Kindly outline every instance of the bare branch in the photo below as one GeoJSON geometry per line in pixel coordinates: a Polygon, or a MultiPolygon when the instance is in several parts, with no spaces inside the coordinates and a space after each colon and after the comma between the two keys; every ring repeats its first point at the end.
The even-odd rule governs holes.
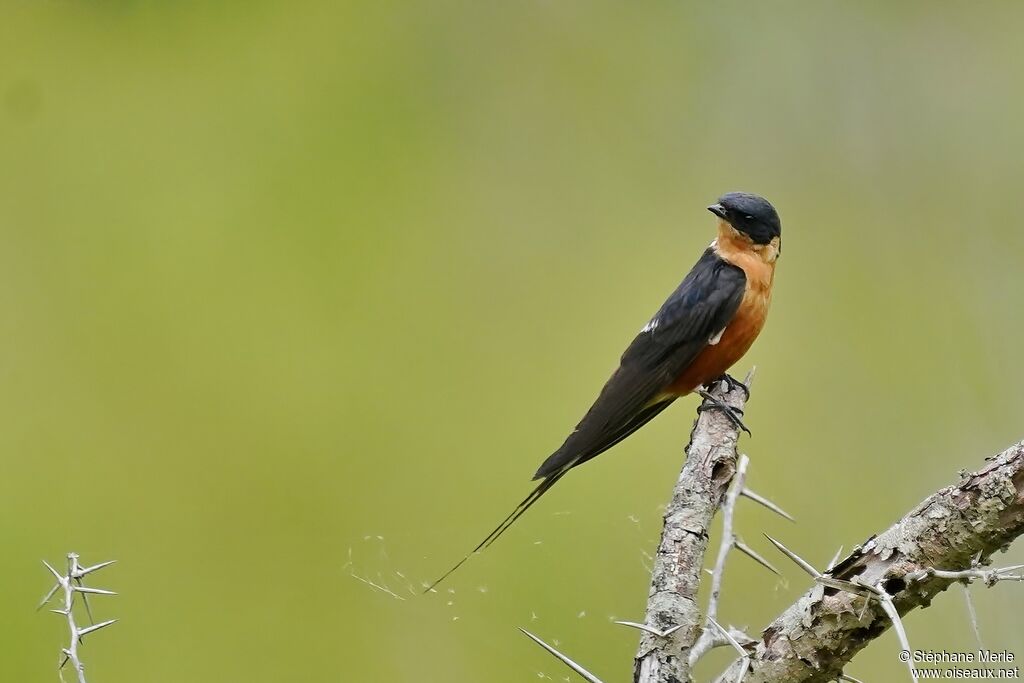
{"type": "MultiPolygon", "coordinates": [[[[708,539],[708,530],[714,514],[722,503],[737,466],[737,427],[723,414],[706,401],[691,433],[686,460],[673,491],[672,499],[666,509],[664,527],[655,558],[645,620],[648,629],[642,634],[634,668],[634,682],[639,683],[665,683],[690,680],[690,653],[700,632],[701,612],[696,601],[708,539]],[[658,636],[673,629],[670,637],[658,636]]],[[[746,398],[742,388],[733,388],[717,383],[710,391],[715,398],[734,409],[741,410],[746,398]]]]}

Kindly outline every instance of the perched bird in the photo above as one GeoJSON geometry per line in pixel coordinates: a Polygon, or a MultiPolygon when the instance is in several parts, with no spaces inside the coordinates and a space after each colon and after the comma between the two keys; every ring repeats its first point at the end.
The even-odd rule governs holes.
{"type": "Polygon", "coordinates": [[[533,478],[543,480],[478,546],[426,590],[430,590],[463,564],[469,556],[494,542],[568,471],[613,447],[659,414],[676,399],[695,391],[721,410],[741,428],[747,429],[731,407],[715,400],[702,387],[718,378],[739,384],[724,373],[746,353],[763,327],[770,303],[776,261],[781,251],[781,223],[775,208],[761,196],[732,191],[707,208],[717,217],[717,236],[684,279],[622,354],[619,367],[605,384],[595,402],[561,446],[542,463],[533,478]]]}

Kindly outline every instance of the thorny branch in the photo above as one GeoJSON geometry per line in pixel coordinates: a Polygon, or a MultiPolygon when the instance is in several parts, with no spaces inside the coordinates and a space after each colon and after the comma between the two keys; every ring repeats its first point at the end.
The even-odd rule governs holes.
{"type": "MultiPolygon", "coordinates": [[[[872,537],[824,574],[815,576],[815,586],[767,627],[749,657],[750,667],[744,683],[824,683],[842,677],[842,668],[865,646],[894,624],[906,648],[900,617],[918,607],[927,607],[935,596],[955,583],[977,579],[990,585],[1003,580],[1022,581],[1021,566],[985,570],[995,552],[1006,549],[1012,541],[1024,533],[1024,441],[994,457],[976,473],[963,473],[960,481],[931,495],[884,533],[872,537]]],[[[745,663],[737,659],[717,681],[735,683],[745,663]]],[[[818,572],[808,565],[804,569],[813,575],[818,572]]]]}
{"type": "Polygon", "coordinates": [[[116,623],[116,618],[94,624],[86,595],[117,595],[113,591],[83,586],[83,578],[90,574],[114,563],[113,560],[82,568],[77,553],[68,553],[67,558],[67,574],[61,574],[47,562],[42,562],[57,581],[41,602],[39,608],[44,607],[59,590],[63,595],[63,608],[49,610],[65,617],[69,627],[69,646],[62,649],[58,670],[63,681],[63,668],[69,661],[76,672],[78,683],[86,683],[83,664],[79,656],[78,649],[84,636],[116,623]],[[77,625],[74,613],[74,599],[76,594],[80,595],[89,617],[90,625],[83,628],[77,625]]]}
{"type": "MultiPolygon", "coordinates": [[[[787,514],[769,501],[744,488],[742,475],[726,498],[726,493],[737,471],[745,471],[747,463],[745,456],[739,462],[736,450],[739,429],[728,417],[705,401],[694,425],[686,452],[687,458],[673,491],[673,497],[665,512],[665,525],[655,560],[645,623],[622,621],[615,622],[642,631],[640,647],[635,663],[635,680],[644,683],[663,683],[689,681],[691,652],[701,633],[707,633],[701,645],[704,652],[718,646],[731,645],[741,654],[751,639],[740,631],[722,627],[715,620],[722,573],[729,549],[736,548],[774,571],[769,563],[736,538],[731,529],[732,510],[742,494],[788,518],[787,514]],[[696,600],[712,516],[722,504],[727,506],[729,521],[714,573],[715,590],[707,619],[702,619],[696,600]]],[[[712,387],[710,395],[741,413],[747,396],[744,389],[721,382],[712,387]]],[[[597,681],[596,677],[570,658],[529,633],[525,632],[535,642],[587,680],[597,681]]],[[[752,371],[744,381],[749,388],[752,371]]]]}
{"type": "MultiPolygon", "coordinates": [[[[737,468],[737,450],[738,428],[719,410],[704,409],[695,424],[686,451],[686,460],[673,491],[673,496],[665,512],[664,527],[655,558],[643,632],[634,665],[634,680],[638,683],[665,683],[690,680],[690,655],[701,632],[701,611],[696,601],[712,518],[724,499],[737,468]]],[[[715,398],[741,412],[746,400],[744,389],[721,383],[710,392],[715,398]]]]}
{"type": "MultiPolygon", "coordinates": [[[[773,571],[777,570],[736,537],[732,523],[738,497],[749,497],[788,519],[793,519],[774,504],[743,487],[747,460],[736,453],[737,428],[719,411],[704,410],[693,427],[685,463],[665,514],[665,526],[655,560],[645,623],[616,622],[643,631],[634,670],[634,683],[691,683],[691,667],[712,648],[729,645],[740,655],[715,683],[824,683],[834,681],[858,681],[841,670],[859,651],[893,625],[904,649],[911,649],[901,617],[916,607],[928,607],[933,598],[952,584],[966,587],[975,580],[990,586],[1002,581],[1024,582],[1024,565],[988,569],[993,554],[1024,533],[1024,441],[1006,450],[975,473],[961,472],[961,481],[928,497],[888,530],[870,538],[840,562],[841,548],[823,573],[774,538],[767,539],[811,577],[815,586],[767,627],[756,641],[737,629],[722,627],[716,620],[725,560],[734,547],[773,571]],[[723,510],[723,535],[712,574],[711,596],[703,619],[696,601],[711,520],[721,506],[723,510]]],[[[739,410],[745,403],[744,391],[724,385],[713,389],[712,396],[739,410]]],[[[566,656],[527,633],[546,650],[588,680],[599,680],[566,656]]],[[[912,661],[908,663],[912,680],[918,680],[912,661]]]]}

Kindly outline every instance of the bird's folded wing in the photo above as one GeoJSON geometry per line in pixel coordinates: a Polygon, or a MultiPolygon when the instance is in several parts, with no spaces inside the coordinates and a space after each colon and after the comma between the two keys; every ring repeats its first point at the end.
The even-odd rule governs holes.
{"type": "Polygon", "coordinates": [[[687,276],[623,353],[619,367],[606,383],[596,401],[561,447],[546,460],[537,471],[535,478],[546,478],[567,470],[598,455],[620,441],[661,412],[676,397],[663,393],[707,345],[710,339],[721,333],[736,313],[743,296],[746,280],[743,270],[721,259],[709,247],[687,276]]]}

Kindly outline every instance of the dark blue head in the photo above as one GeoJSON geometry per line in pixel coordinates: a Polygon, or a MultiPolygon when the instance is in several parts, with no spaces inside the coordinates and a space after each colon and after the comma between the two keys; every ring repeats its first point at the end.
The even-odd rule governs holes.
{"type": "Polygon", "coordinates": [[[740,192],[731,192],[720,197],[717,203],[706,208],[730,224],[735,229],[748,237],[756,244],[768,244],[776,237],[781,238],[781,222],[775,209],[765,198],[753,194],[740,192]]]}

